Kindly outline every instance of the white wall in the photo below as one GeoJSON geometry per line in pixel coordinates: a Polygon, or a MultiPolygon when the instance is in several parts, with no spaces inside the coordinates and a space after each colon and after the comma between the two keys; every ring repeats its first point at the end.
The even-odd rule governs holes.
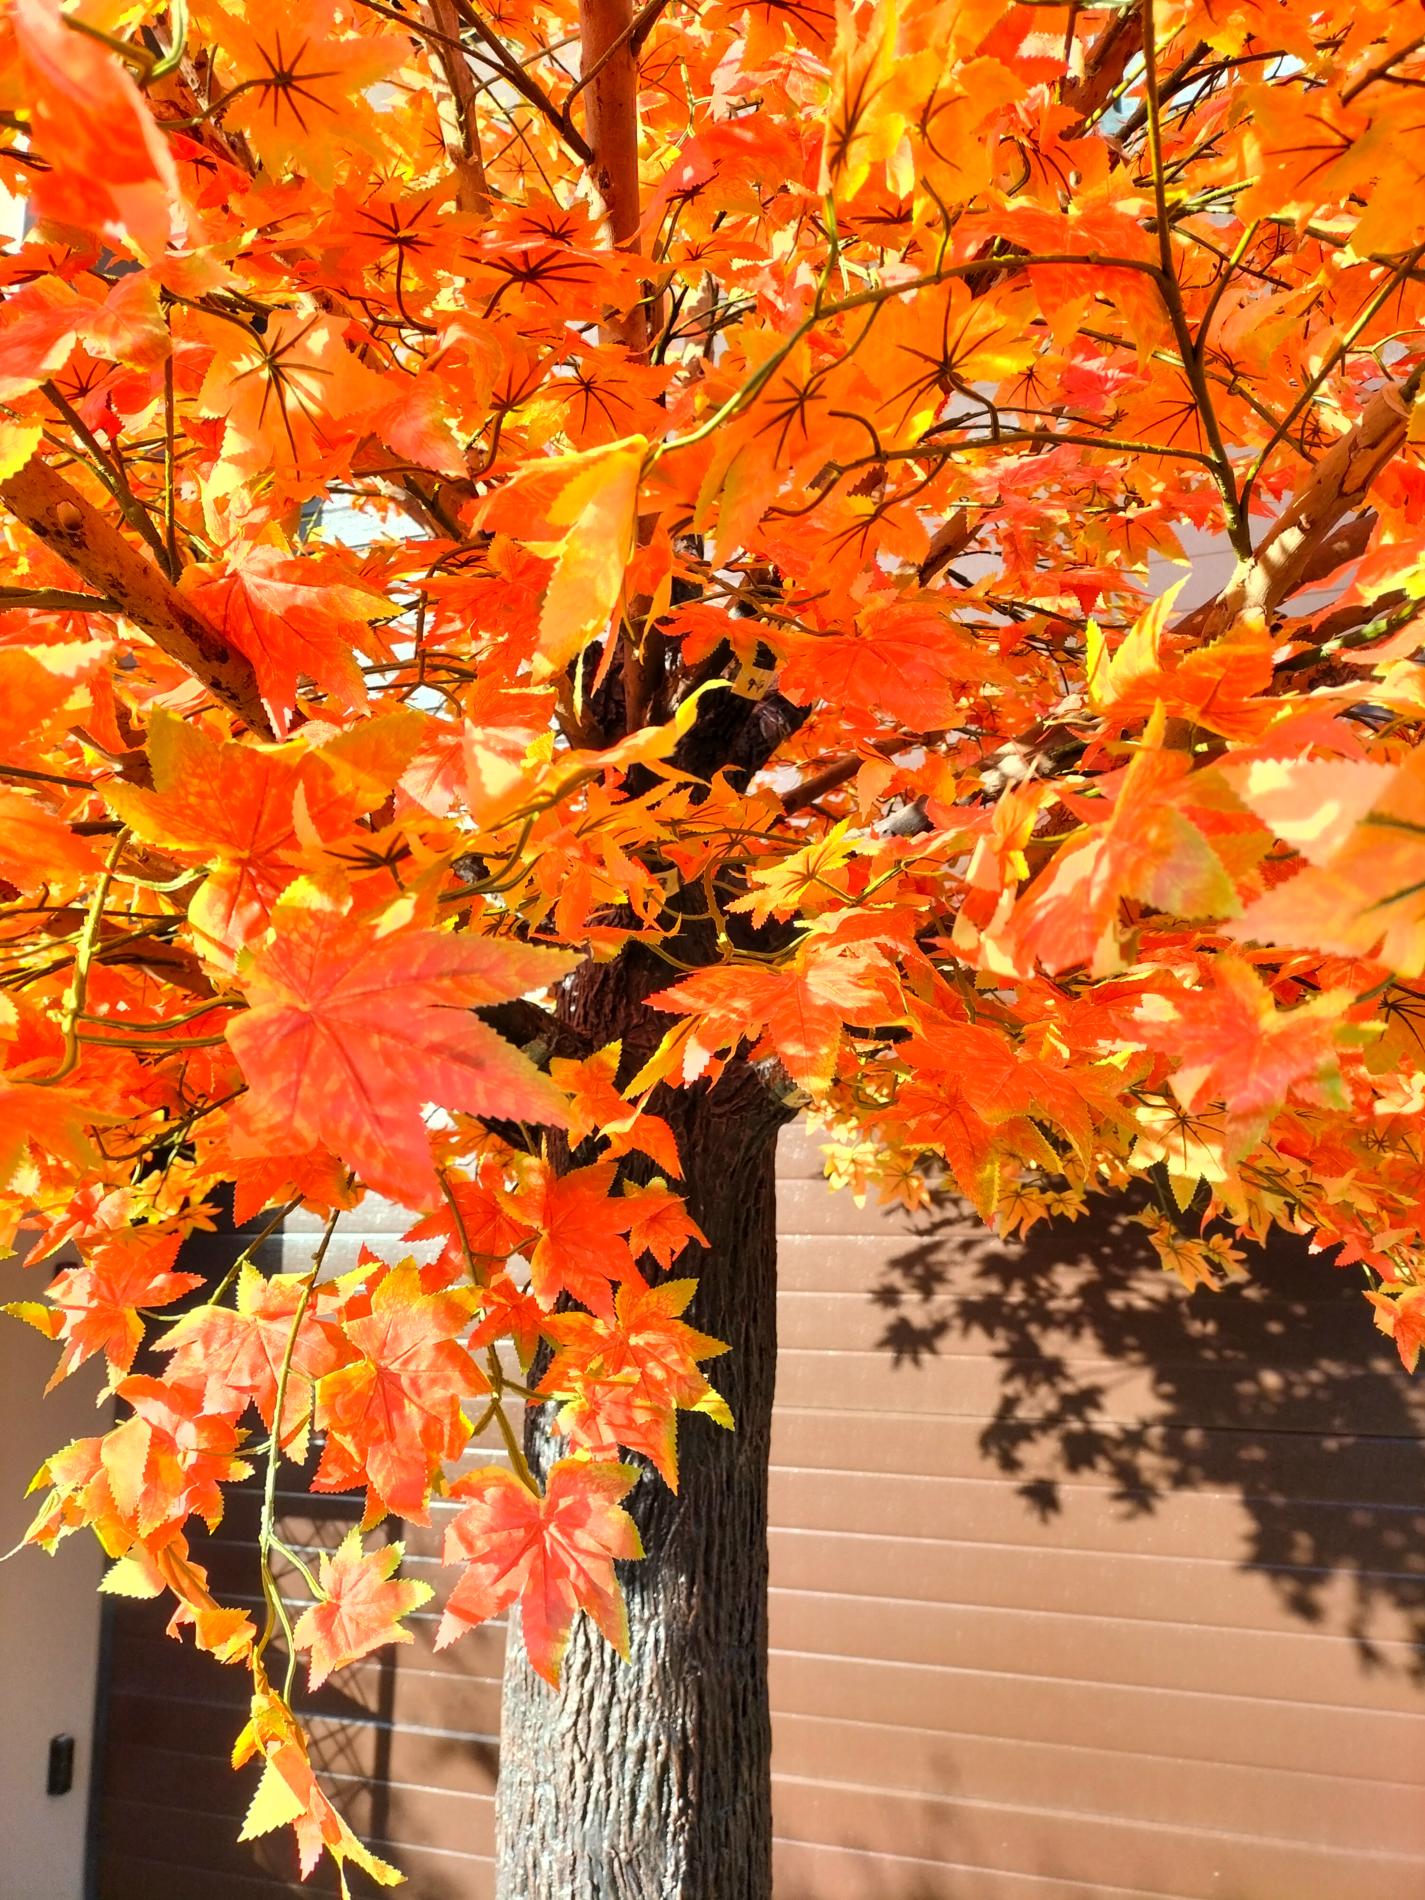
{"type": "MultiPolygon", "coordinates": [[[[82,1900],[85,1838],[93,1744],[100,1601],[95,1589],[104,1564],[96,1540],[87,1532],[70,1537],[54,1558],[32,1549],[0,1563],[0,1900],[82,1900]],[[68,1794],[51,1798],[45,1791],[50,1737],[65,1732],[75,1737],[74,1785],[68,1794]]],[[[88,1365],[42,1402],[40,1395],[58,1356],[58,1348],[24,1324],[0,1314],[0,1556],[16,1544],[34,1513],[34,1502],[22,1493],[44,1458],[74,1438],[102,1430],[105,1422],[94,1406],[101,1375],[88,1365]]],[[[54,1269],[49,1265],[26,1272],[16,1259],[0,1262],[0,1301],[36,1299],[54,1269]]],[[[8,248],[23,232],[23,202],[0,189],[0,249],[8,248]]]]}
{"type": "MultiPolygon", "coordinates": [[[[54,1557],[29,1548],[0,1563],[0,1900],[82,1900],[85,1839],[93,1743],[100,1600],[96,1588],[104,1562],[96,1540],[86,1531],[69,1537],[54,1557]],[[63,1732],[75,1738],[75,1770],[72,1791],[56,1798],[46,1795],[49,1738],[63,1732]]],[[[10,1316],[0,1315],[0,1553],[14,1547],[34,1513],[35,1500],[21,1495],[45,1457],[74,1438],[97,1433],[108,1421],[94,1405],[102,1377],[88,1364],[44,1399],[40,1395],[58,1357],[58,1347],[10,1316]]],[[[0,1301],[36,1298],[50,1276],[49,1265],[27,1271],[13,1260],[0,1262],[0,1301]]]]}

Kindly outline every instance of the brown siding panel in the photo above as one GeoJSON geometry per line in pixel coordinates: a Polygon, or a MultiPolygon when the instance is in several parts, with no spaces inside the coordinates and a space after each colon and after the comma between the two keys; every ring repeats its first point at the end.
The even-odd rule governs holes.
{"type": "MultiPolygon", "coordinates": [[[[1348,1277],[1286,1248],[1260,1258],[1252,1286],[1188,1301],[1143,1258],[1136,1230],[1110,1218],[1007,1244],[959,1213],[892,1214],[827,1191],[813,1144],[796,1131],[782,1145],[781,1361],[772,1494],[772,1684],[776,1746],[777,1900],[1419,1900],[1425,1880],[1425,1388],[1402,1377],[1348,1277]]],[[[235,1843],[250,1779],[233,1777],[224,1759],[245,1714],[244,1679],[165,1639],[153,1605],[115,1604],[100,1900],[271,1900],[335,1889],[324,1875],[299,1888],[288,1842],[235,1843]]],[[[436,1612],[421,1612],[410,1647],[369,1659],[304,1701],[332,1793],[359,1829],[410,1874],[412,1900],[489,1900],[502,1629],[481,1630],[436,1656],[436,1612]]],[[[249,1544],[256,1505],[242,1496],[200,1554],[221,1593],[256,1603],[249,1544]]],[[[360,1511],[355,1499],[283,1494],[287,1538],[307,1550],[333,1546],[360,1511]]],[[[412,1571],[437,1583],[444,1508],[405,1535],[412,1571]]],[[[369,1223],[385,1252],[400,1228],[395,1215],[369,1223]]],[[[309,1241],[294,1229],[283,1241],[289,1268],[309,1241]]]]}

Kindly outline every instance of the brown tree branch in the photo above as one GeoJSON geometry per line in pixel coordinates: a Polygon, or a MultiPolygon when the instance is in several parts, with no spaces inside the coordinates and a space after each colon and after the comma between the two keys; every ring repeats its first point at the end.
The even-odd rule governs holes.
{"type": "MultiPolygon", "coordinates": [[[[868,755],[859,753],[844,755],[829,761],[789,788],[781,797],[783,812],[789,815],[808,806],[853,778],[868,760],[868,755]]],[[[949,735],[942,730],[923,733],[903,733],[876,742],[870,750],[885,760],[917,747],[935,748],[943,744],[949,735]]]]}
{"type": "Polygon", "coordinates": [[[1313,551],[1303,563],[1291,591],[1296,592],[1325,580],[1347,563],[1358,559],[1366,550],[1378,519],[1374,509],[1367,509],[1343,522],[1318,542],[1313,551]]]}
{"type": "Polygon", "coordinates": [[[563,105],[566,112],[570,109],[575,98],[592,83],[618,51],[626,46],[635,59],[651,28],[672,0],[650,0],[640,12],[629,17],[627,24],[596,59],[582,69],[580,78],[564,97],[563,105]]]}
{"type": "Polygon", "coordinates": [[[932,538],[918,571],[918,580],[922,586],[926,586],[959,556],[969,544],[974,532],[968,510],[962,506],[954,509],[932,538]]]}
{"type": "Polygon", "coordinates": [[[633,55],[637,55],[657,21],[672,0],[649,0],[633,20],[628,42],[633,55]]]}
{"type": "Polygon", "coordinates": [[[1402,384],[1384,388],[1371,401],[1357,424],[1322,457],[1264,538],[1251,561],[1240,563],[1227,587],[1218,596],[1189,613],[1174,629],[1175,635],[1205,642],[1217,638],[1246,612],[1269,616],[1291,594],[1323,578],[1363,551],[1375,522],[1374,514],[1362,511],[1369,489],[1405,441],[1409,411],[1425,375],[1424,363],[1402,384]]]}
{"type": "Polygon", "coordinates": [[[1081,77],[1069,79],[1061,88],[1060,102],[1081,114],[1078,121],[1065,132],[1066,137],[1077,137],[1101,111],[1118,89],[1142,44],[1142,22],[1136,11],[1127,11],[1113,18],[1094,43],[1081,77]]]}
{"type": "MultiPolygon", "coordinates": [[[[614,244],[629,251],[635,247],[641,215],[638,166],[637,59],[629,44],[634,21],[631,0],[580,0],[581,50],[581,86],[586,90],[586,122],[593,177],[606,206],[614,244]]],[[[642,304],[605,321],[611,336],[639,355],[647,354],[648,320],[642,304]]]]}
{"type": "MultiPolygon", "coordinates": [[[[568,117],[484,21],[469,0],[453,0],[459,20],[472,30],[490,52],[501,76],[556,129],[564,143],[585,163],[590,159],[589,148],[568,117]]],[[[403,27],[410,34],[464,56],[467,50],[462,41],[380,0],[356,0],[356,4],[403,27]]]]}
{"type": "Polygon", "coordinates": [[[251,663],[201,616],[164,575],[127,542],[112,523],[48,463],[36,454],[17,472],[0,483],[0,496],[22,523],[100,596],[95,610],[122,613],[261,736],[271,737],[272,731],[251,663]]]}
{"type": "Polygon", "coordinates": [[[37,611],[69,611],[114,613],[119,611],[116,603],[98,595],[60,589],[39,589],[33,590],[0,588],[0,613],[18,610],[37,611]]]}
{"type": "Polygon", "coordinates": [[[476,111],[477,89],[468,59],[460,45],[460,20],[453,0],[428,0],[425,10],[430,26],[439,37],[429,41],[451,92],[461,136],[461,149],[451,154],[457,181],[457,200],[460,210],[484,216],[488,211],[490,200],[480,145],[476,111]]]}
{"type": "Polygon", "coordinates": [[[1423,365],[1403,385],[1386,387],[1371,400],[1357,425],[1329,449],[1258,548],[1253,566],[1255,595],[1268,610],[1303,584],[1314,557],[1344,519],[1362,506],[1371,486],[1405,442],[1409,412],[1425,373],[1423,365]]]}
{"type": "MultiPolygon", "coordinates": [[[[593,162],[589,144],[573,125],[569,116],[552,98],[532,75],[513,55],[503,41],[484,20],[471,0],[454,0],[455,9],[461,21],[472,30],[493,56],[503,78],[547,119],[567,146],[585,163],[593,162]]],[[[359,0],[360,4],[378,12],[391,12],[393,18],[403,18],[375,0],[359,0]]]]}
{"type": "Polygon", "coordinates": [[[1152,191],[1154,195],[1160,266],[1160,286],[1165,308],[1176,340],[1184,374],[1193,393],[1202,433],[1211,451],[1211,462],[1221,496],[1225,528],[1228,540],[1241,560],[1252,555],[1251,537],[1237,485],[1236,474],[1220,430],[1211,391],[1189,324],[1176,271],[1161,130],[1156,46],[1152,0],[1142,0],[1142,46],[1152,191]]]}
{"type": "Polygon", "coordinates": [[[582,1059],[595,1051],[592,1041],[546,1008],[527,999],[484,1006],[475,1012],[481,1020],[524,1053],[539,1067],[546,1069],[550,1058],[582,1059]]]}

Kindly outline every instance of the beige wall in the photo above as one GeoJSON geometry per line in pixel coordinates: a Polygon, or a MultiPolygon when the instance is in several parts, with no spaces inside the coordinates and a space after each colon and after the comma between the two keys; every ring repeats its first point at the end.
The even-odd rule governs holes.
{"type": "MultiPolygon", "coordinates": [[[[71,1537],[53,1559],[36,1550],[25,1550],[0,1564],[0,1895],[5,1900],[82,1900],[88,1789],[92,1755],[100,1599],[95,1591],[103,1562],[97,1545],[87,1533],[71,1537]],[[74,1786],[68,1794],[50,1798],[45,1789],[49,1739],[60,1732],[73,1735],[76,1745],[74,1786]]],[[[72,1439],[104,1428],[94,1404],[101,1380],[88,1365],[43,1400],[40,1396],[59,1350],[26,1325],[0,1315],[0,1552],[13,1548],[33,1514],[34,1502],[21,1494],[46,1455],[72,1439]]],[[[27,1272],[14,1260],[0,1262],[0,1300],[35,1299],[49,1278],[44,1268],[27,1272]]]]}
{"type": "MultiPolygon", "coordinates": [[[[28,1550],[0,1564],[0,1900],[81,1900],[93,1724],[100,1602],[95,1590],[102,1566],[97,1543],[73,1537],[56,1560],[28,1550]],[[45,1793],[49,1737],[60,1732],[74,1735],[76,1745],[74,1789],[62,1798],[45,1793]]],[[[100,1379],[87,1367],[40,1403],[58,1349],[21,1323],[0,1315],[0,1554],[13,1548],[34,1512],[23,1491],[45,1456],[72,1438],[101,1430],[94,1407],[100,1379]]],[[[13,1260],[0,1262],[0,1301],[36,1298],[49,1277],[43,1268],[27,1273],[13,1260]]],[[[0,249],[19,236],[24,221],[21,202],[0,190],[0,249]]]]}

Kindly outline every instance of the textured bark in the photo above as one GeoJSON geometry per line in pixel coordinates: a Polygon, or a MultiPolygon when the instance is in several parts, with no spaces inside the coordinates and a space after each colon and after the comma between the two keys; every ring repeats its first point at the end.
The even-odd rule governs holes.
{"type": "MultiPolygon", "coordinates": [[[[698,1416],[684,1417],[679,1433],[681,1489],[676,1497],[647,1471],[629,1500],[649,1556],[625,1568],[632,1659],[624,1664],[582,1620],[567,1655],[563,1688],[554,1694],[531,1673],[516,1627],[508,1643],[499,1796],[499,1893],[502,1900],[768,1900],[771,1888],[770,1722],[767,1695],[767,1478],[776,1349],[774,1164],[777,1129],[787,1117],[745,1064],[683,1103],[679,1130],[692,1208],[710,1242],[678,1266],[701,1279],[690,1320],[728,1342],[732,1351],[710,1368],[737,1416],[733,1434],[698,1416]]],[[[526,1446],[538,1470],[560,1449],[535,1419],[526,1446]]]]}
{"type": "Polygon", "coordinates": [[[213,628],[167,578],[128,543],[111,522],[51,466],[36,455],[0,485],[0,496],[23,523],[115,609],[139,626],[166,653],[195,676],[257,734],[271,736],[271,729],[250,660],[213,628]]]}
{"type": "Polygon", "coordinates": [[[1347,518],[1363,510],[1371,486],[1405,441],[1409,415],[1425,379],[1425,366],[1419,367],[1400,385],[1389,385],[1374,396],[1353,428],[1336,441],[1309,472],[1261,541],[1252,560],[1240,564],[1223,593],[1184,616],[1173,628],[1174,637],[1206,643],[1221,636],[1246,613],[1272,614],[1289,597],[1363,552],[1376,522],[1373,512],[1354,522],[1347,518]]]}
{"type": "MultiPolygon", "coordinates": [[[[588,143],[593,153],[591,172],[606,207],[613,241],[619,248],[635,250],[640,216],[638,157],[638,67],[631,41],[634,20],[631,0],[580,0],[581,72],[588,143]]],[[[641,305],[624,312],[607,314],[604,327],[613,339],[641,357],[648,348],[647,316],[641,305]]]]}
{"type": "Polygon", "coordinates": [[[425,10],[431,25],[441,37],[431,43],[451,92],[460,134],[460,149],[450,154],[457,179],[457,202],[462,210],[484,217],[489,213],[490,199],[479,140],[476,109],[477,91],[469,59],[460,46],[460,17],[454,0],[429,0],[425,10]]]}

